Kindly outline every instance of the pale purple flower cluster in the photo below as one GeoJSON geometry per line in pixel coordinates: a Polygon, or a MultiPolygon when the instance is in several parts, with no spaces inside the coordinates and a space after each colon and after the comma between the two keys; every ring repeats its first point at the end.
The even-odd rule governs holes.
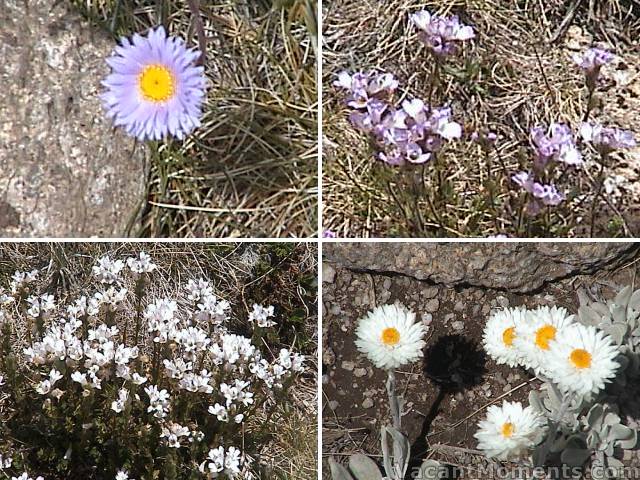
{"type": "Polygon", "coordinates": [[[591,48],[582,55],[576,54],[573,57],[574,62],[584,71],[587,79],[587,85],[590,89],[594,89],[602,66],[610,62],[614,59],[614,55],[605,50],[597,48],[591,48]]]}
{"type": "Polygon", "coordinates": [[[540,211],[541,205],[550,206],[556,206],[566,199],[565,195],[558,191],[556,187],[552,184],[545,184],[535,181],[535,177],[531,173],[525,172],[519,172],[512,177],[512,180],[534,197],[528,206],[528,211],[531,215],[535,215],[540,211]]]}
{"type": "Polygon", "coordinates": [[[615,150],[622,149],[633,148],[637,146],[636,141],[632,132],[612,127],[604,127],[598,124],[584,123],[581,127],[580,134],[585,141],[592,143],[597,150],[604,156],[615,150]]]}
{"type": "Polygon", "coordinates": [[[399,109],[388,102],[399,83],[390,74],[377,75],[372,72],[366,73],[358,72],[352,76],[343,71],[334,85],[349,91],[347,105],[355,109],[350,116],[350,121],[355,128],[373,135],[379,150],[377,158],[391,165],[403,165],[407,163],[422,164],[431,159],[433,153],[437,152],[445,141],[461,137],[462,130],[460,124],[450,120],[451,108],[432,108],[419,99],[405,100],[399,109]]]}
{"type": "Polygon", "coordinates": [[[574,138],[570,128],[566,124],[552,123],[549,130],[551,135],[547,135],[547,130],[542,127],[535,127],[531,129],[531,141],[536,151],[537,158],[535,163],[538,168],[544,168],[549,161],[552,160],[575,166],[582,165],[583,161],[580,153],[575,144],[574,138]]]}
{"type": "Polygon", "coordinates": [[[475,34],[472,27],[461,24],[457,16],[445,17],[432,14],[426,10],[422,10],[410,16],[410,20],[419,30],[419,36],[422,42],[436,55],[441,57],[457,53],[459,43],[474,38],[475,34]]]}

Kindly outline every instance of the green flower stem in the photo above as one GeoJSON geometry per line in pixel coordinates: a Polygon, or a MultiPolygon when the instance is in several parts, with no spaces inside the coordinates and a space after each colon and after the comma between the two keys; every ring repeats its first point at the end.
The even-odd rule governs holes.
{"type": "Polygon", "coordinates": [[[591,207],[591,215],[590,236],[593,237],[595,231],[596,215],[599,209],[599,204],[598,202],[601,196],[604,185],[605,177],[605,168],[607,157],[604,153],[601,156],[600,170],[596,182],[596,190],[594,198],[591,207]]]}

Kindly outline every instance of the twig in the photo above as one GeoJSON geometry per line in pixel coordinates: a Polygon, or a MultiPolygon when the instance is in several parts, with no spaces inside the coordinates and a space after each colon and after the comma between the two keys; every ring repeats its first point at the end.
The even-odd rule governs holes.
{"type": "Polygon", "coordinates": [[[575,0],[568,9],[566,14],[560,25],[552,36],[549,41],[550,43],[554,43],[558,41],[565,33],[575,17],[578,9],[583,0],[575,0]]]}
{"type": "Polygon", "coordinates": [[[196,63],[198,65],[205,65],[206,61],[206,40],[203,21],[200,15],[198,0],[186,0],[192,13],[197,34],[198,38],[199,49],[201,53],[199,58],[196,63]]]}
{"type": "Polygon", "coordinates": [[[510,395],[514,392],[533,382],[537,378],[533,378],[524,382],[523,382],[502,395],[496,398],[487,404],[479,408],[466,417],[454,424],[442,430],[428,434],[427,437],[439,434],[456,428],[490,406],[496,403],[502,399],[510,395]]]}

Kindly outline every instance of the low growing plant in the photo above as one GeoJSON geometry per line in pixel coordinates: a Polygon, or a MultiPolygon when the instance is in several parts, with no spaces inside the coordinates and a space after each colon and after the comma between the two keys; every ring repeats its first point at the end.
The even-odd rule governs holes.
{"type": "Polygon", "coordinates": [[[0,294],[0,416],[0,477],[23,480],[40,475],[46,480],[58,478],[142,479],[261,478],[260,448],[267,437],[267,423],[278,407],[288,404],[288,391],[304,368],[304,357],[288,348],[273,348],[267,338],[277,324],[277,307],[254,304],[245,323],[231,317],[231,303],[215,294],[212,281],[196,277],[181,279],[175,287],[167,285],[162,290],[180,293],[158,297],[157,283],[169,281],[147,254],[121,259],[104,256],[93,266],[93,283],[81,294],[64,301],[54,298],[38,280],[40,271],[16,272],[0,294]],[[241,324],[245,332],[236,332],[241,324]]]}

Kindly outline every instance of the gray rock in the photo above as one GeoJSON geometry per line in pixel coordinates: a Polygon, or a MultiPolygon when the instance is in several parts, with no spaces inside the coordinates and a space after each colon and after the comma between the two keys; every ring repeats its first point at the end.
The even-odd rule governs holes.
{"type": "Polygon", "coordinates": [[[14,237],[73,236],[125,237],[128,225],[138,229],[138,212],[142,204],[145,183],[144,148],[119,131],[114,131],[109,120],[105,118],[99,98],[100,82],[109,71],[105,61],[116,43],[104,33],[88,25],[61,2],[53,0],[3,0],[0,5],[0,127],[0,236],[14,237]]]}
{"type": "Polygon", "coordinates": [[[596,271],[613,269],[622,265],[638,253],[639,245],[635,243],[431,243],[366,243],[327,244],[323,247],[325,258],[354,270],[376,272],[395,273],[452,287],[458,285],[494,288],[523,293],[534,291],[546,283],[574,275],[592,273],[596,271]]]}
{"type": "Polygon", "coordinates": [[[439,307],[439,300],[436,298],[432,298],[434,299],[431,299],[425,304],[424,309],[426,312],[433,313],[437,312],[439,307]]]}
{"type": "Polygon", "coordinates": [[[322,265],[322,279],[323,283],[333,283],[335,278],[336,272],[334,268],[329,264],[325,262],[322,265]]]}

